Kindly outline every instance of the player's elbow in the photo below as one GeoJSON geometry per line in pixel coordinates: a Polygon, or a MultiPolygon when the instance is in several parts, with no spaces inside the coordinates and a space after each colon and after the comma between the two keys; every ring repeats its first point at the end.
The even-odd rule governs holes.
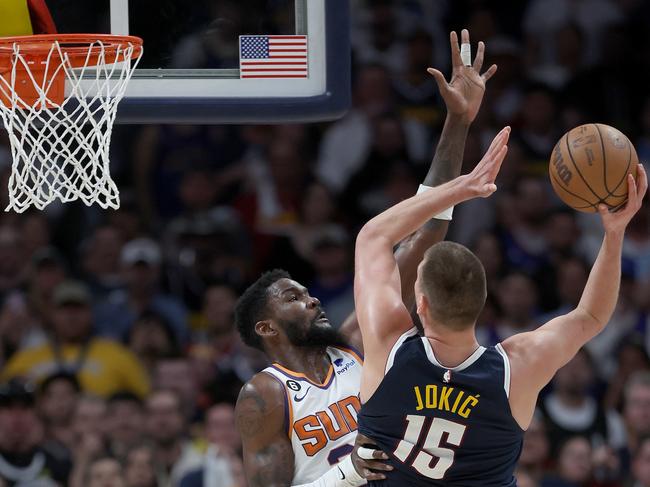
{"type": "Polygon", "coordinates": [[[383,246],[387,246],[392,248],[388,239],[381,229],[380,226],[371,220],[371,221],[365,224],[357,235],[356,244],[356,249],[357,253],[360,251],[367,251],[373,248],[383,246]]]}
{"type": "Polygon", "coordinates": [[[581,305],[578,305],[574,312],[585,324],[585,325],[593,328],[597,328],[601,329],[605,327],[611,318],[612,313],[598,313],[591,310],[581,305]]]}
{"type": "Polygon", "coordinates": [[[586,341],[591,339],[600,333],[607,325],[611,317],[611,314],[606,316],[601,316],[580,305],[571,313],[580,327],[580,333],[584,336],[586,341]]]}

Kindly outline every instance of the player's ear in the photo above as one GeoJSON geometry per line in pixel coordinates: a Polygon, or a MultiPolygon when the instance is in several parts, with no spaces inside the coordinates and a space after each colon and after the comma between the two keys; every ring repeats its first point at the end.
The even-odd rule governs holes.
{"type": "Polygon", "coordinates": [[[277,330],[272,321],[273,320],[264,320],[258,321],[255,325],[255,331],[259,336],[266,337],[273,336],[277,335],[277,330]]]}
{"type": "Polygon", "coordinates": [[[426,312],[428,308],[428,303],[423,293],[420,293],[416,295],[416,309],[418,316],[423,316],[426,312]]]}

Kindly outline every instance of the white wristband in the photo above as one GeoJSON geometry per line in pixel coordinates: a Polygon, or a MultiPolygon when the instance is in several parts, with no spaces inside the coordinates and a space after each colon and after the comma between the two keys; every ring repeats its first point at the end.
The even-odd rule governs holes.
{"type": "MultiPolygon", "coordinates": [[[[447,220],[452,220],[454,205],[453,207],[448,208],[440,213],[433,216],[434,219],[447,220]]],[[[420,184],[416,196],[431,189],[432,187],[420,184]]]]}
{"type": "Polygon", "coordinates": [[[329,470],[315,481],[305,484],[295,485],[292,487],[358,487],[362,485],[366,485],[366,480],[361,476],[357,472],[353,466],[351,456],[347,455],[342,461],[335,465],[329,470]]]}

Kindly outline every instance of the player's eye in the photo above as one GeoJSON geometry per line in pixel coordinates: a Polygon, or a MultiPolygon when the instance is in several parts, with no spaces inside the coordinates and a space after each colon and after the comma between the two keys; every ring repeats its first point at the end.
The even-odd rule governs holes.
{"type": "Polygon", "coordinates": [[[291,295],[289,299],[289,301],[297,301],[297,299],[298,299],[296,295],[291,295]]]}

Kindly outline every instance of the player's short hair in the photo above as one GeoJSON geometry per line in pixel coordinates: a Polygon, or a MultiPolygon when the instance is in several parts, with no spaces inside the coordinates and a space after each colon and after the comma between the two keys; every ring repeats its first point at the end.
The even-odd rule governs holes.
{"type": "Polygon", "coordinates": [[[458,330],[474,325],[486,301],[487,291],[485,271],[481,262],[471,251],[462,245],[452,242],[445,241],[436,244],[429,248],[425,254],[421,267],[420,276],[421,289],[428,301],[432,319],[445,326],[458,330]]]}
{"type": "Polygon", "coordinates": [[[264,351],[261,338],[255,331],[255,327],[256,323],[263,319],[263,314],[267,312],[268,296],[268,288],[277,281],[284,278],[291,279],[289,273],[280,269],[275,269],[265,273],[246,289],[237,302],[235,308],[235,323],[243,342],[247,345],[260,350],[264,351]]]}

